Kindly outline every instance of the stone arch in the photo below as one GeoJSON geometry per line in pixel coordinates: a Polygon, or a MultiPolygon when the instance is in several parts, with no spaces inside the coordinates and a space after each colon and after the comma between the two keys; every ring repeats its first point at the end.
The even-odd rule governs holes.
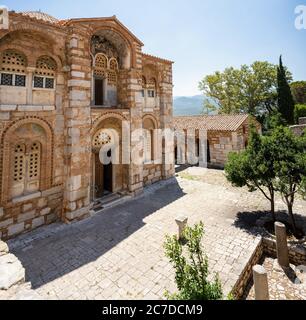
{"type": "MultiPolygon", "coordinates": [[[[10,71],[15,72],[21,72],[25,73],[25,70],[27,66],[28,60],[26,54],[21,50],[23,49],[16,49],[8,48],[0,52],[0,58],[1,56],[0,65],[0,71],[1,73],[3,64],[7,64],[6,59],[6,55],[10,55],[14,56],[17,55],[17,57],[13,57],[13,59],[18,59],[19,57],[19,61],[20,65],[15,67],[15,69],[18,68],[23,70],[13,70],[15,71],[10,70],[10,71]],[[21,63],[20,59],[24,60],[21,63]]],[[[13,60],[12,59],[12,57],[7,58],[10,60],[13,60]]],[[[10,65],[13,67],[15,66],[10,65]]],[[[11,61],[9,62],[12,63],[11,61]]]]}
{"type": "Polygon", "coordinates": [[[6,31],[0,39],[0,41],[6,36],[11,33],[14,32],[23,31],[33,33],[42,33],[44,36],[46,38],[53,42],[54,44],[57,42],[57,38],[56,35],[49,32],[46,32],[46,29],[38,25],[33,24],[26,22],[20,22],[15,24],[11,23],[10,24],[9,30],[6,31]]]}
{"type": "Polygon", "coordinates": [[[96,120],[92,128],[91,132],[92,154],[91,152],[92,174],[92,189],[91,194],[93,199],[95,199],[97,194],[100,194],[100,190],[105,190],[100,186],[104,184],[104,173],[101,175],[96,173],[106,170],[111,178],[112,192],[121,191],[128,182],[128,168],[122,164],[122,141],[124,138],[122,134],[122,121],[126,119],[118,113],[110,112],[103,115],[96,120]],[[103,158],[109,152],[111,150],[111,162],[109,166],[105,163],[103,163],[103,158]],[[101,133],[101,139],[105,139],[104,143],[98,144],[95,147],[96,138],[98,140],[101,133]]]}
{"type": "Polygon", "coordinates": [[[154,116],[155,115],[149,114],[147,114],[143,116],[142,121],[143,126],[144,146],[144,157],[145,163],[147,163],[155,160],[157,154],[158,144],[158,138],[157,130],[155,130],[159,128],[158,122],[154,116]]]}
{"type": "MultiPolygon", "coordinates": [[[[14,30],[11,30],[4,35],[4,36],[0,38],[0,47],[2,51],[9,49],[14,49],[23,52],[26,56],[28,61],[28,65],[34,67],[37,59],[41,56],[45,55],[51,57],[55,60],[58,67],[62,67],[64,64],[65,56],[57,55],[54,51],[47,48],[42,48],[38,51],[34,50],[30,52],[30,51],[25,49],[22,45],[14,42],[14,39],[16,39],[16,35],[30,35],[39,38],[43,39],[45,43],[46,43],[53,48],[55,47],[58,40],[54,38],[50,34],[39,28],[35,29],[34,33],[31,33],[33,29],[22,28],[18,29],[14,30]]],[[[35,44],[35,38],[34,41],[35,44]]]]}
{"type": "Polygon", "coordinates": [[[128,119],[126,117],[119,113],[113,112],[108,112],[101,115],[101,116],[94,120],[93,124],[92,125],[91,134],[93,134],[99,127],[103,121],[109,118],[113,118],[117,119],[121,121],[128,121],[128,119]]]}
{"type": "Polygon", "coordinates": [[[152,114],[145,114],[143,117],[143,124],[145,120],[148,119],[152,121],[154,125],[154,129],[158,129],[159,127],[159,122],[156,117],[152,114]]]}
{"type": "MultiPolygon", "coordinates": [[[[94,35],[99,35],[99,32],[107,32],[107,31],[112,33],[116,36],[120,38],[125,43],[127,50],[128,48],[127,55],[126,59],[127,58],[129,63],[129,67],[125,67],[125,69],[130,69],[131,67],[135,67],[136,61],[136,54],[134,48],[133,42],[125,33],[121,28],[116,25],[110,24],[112,25],[107,25],[109,24],[105,22],[103,26],[99,26],[92,28],[90,33],[89,36],[90,42],[94,35]]],[[[92,54],[92,50],[90,45],[89,48],[90,54],[92,54]]]]}
{"type": "Polygon", "coordinates": [[[17,130],[23,127],[32,125],[36,126],[36,130],[41,130],[41,136],[35,137],[35,141],[40,143],[41,147],[41,167],[40,185],[39,189],[40,191],[48,189],[52,186],[53,160],[53,146],[54,142],[53,131],[49,123],[42,119],[37,117],[27,117],[16,121],[15,121],[8,126],[4,131],[1,137],[0,171],[0,180],[1,184],[0,186],[1,202],[6,203],[10,201],[10,174],[4,174],[10,172],[11,155],[11,151],[14,145],[17,143],[15,135],[17,130]]]}

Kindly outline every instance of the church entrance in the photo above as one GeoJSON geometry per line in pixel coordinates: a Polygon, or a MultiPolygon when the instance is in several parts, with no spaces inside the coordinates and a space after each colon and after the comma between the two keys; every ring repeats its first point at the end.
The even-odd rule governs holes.
{"type": "Polygon", "coordinates": [[[112,188],[113,180],[113,167],[112,163],[105,165],[100,162],[99,155],[98,153],[95,153],[95,160],[94,158],[95,164],[94,181],[95,199],[98,199],[113,192],[113,186],[112,188]]]}

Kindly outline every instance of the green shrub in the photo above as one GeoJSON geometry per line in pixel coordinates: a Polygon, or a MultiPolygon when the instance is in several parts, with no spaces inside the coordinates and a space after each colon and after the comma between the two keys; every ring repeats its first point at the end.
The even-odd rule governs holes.
{"type": "Polygon", "coordinates": [[[169,299],[180,300],[218,300],[223,298],[221,284],[217,274],[211,282],[207,278],[209,274],[208,271],[208,260],[202,249],[201,241],[204,233],[204,227],[202,222],[192,227],[186,227],[184,234],[184,239],[185,247],[182,242],[178,240],[176,236],[166,236],[166,240],[164,245],[167,257],[169,258],[175,269],[175,279],[179,293],[172,294],[166,293],[166,297],[169,299]]]}
{"type": "Polygon", "coordinates": [[[304,117],[306,117],[306,105],[304,104],[299,104],[295,105],[294,113],[295,123],[297,123],[298,125],[299,119],[299,118],[304,117]]]}

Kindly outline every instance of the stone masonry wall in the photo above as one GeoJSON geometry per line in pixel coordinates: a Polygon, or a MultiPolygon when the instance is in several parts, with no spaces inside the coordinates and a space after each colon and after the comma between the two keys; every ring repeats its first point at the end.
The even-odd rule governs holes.
{"type": "MultiPolygon", "coordinates": [[[[96,19],[76,19],[57,24],[10,12],[10,30],[0,30],[0,52],[10,49],[22,52],[27,57],[26,78],[26,88],[1,86],[0,99],[0,136],[1,140],[0,161],[0,238],[7,239],[18,234],[57,220],[68,222],[88,217],[92,204],[92,140],[94,128],[99,128],[99,121],[111,122],[113,118],[130,121],[130,136],[122,136],[121,144],[131,142],[131,150],[142,157],[144,148],[135,149],[143,139],[141,134],[135,136],[131,133],[137,129],[142,129],[144,116],[148,115],[153,118],[159,128],[163,129],[172,128],[172,62],[143,54],[141,42],[124,27],[115,17],[96,19]],[[40,182],[39,191],[13,199],[9,196],[8,185],[12,175],[6,164],[10,156],[10,147],[6,134],[12,126],[18,128],[19,120],[21,124],[34,123],[42,126],[48,139],[41,171],[44,175],[44,180],[40,182]],[[92,74],[91,37],[100,30],[111,36],[114,41],[118,41],[126,46],[127,52],[119,72],[118,83],[118,106],[110,108],[92,108],[92,74]],[[55,60],[57,65],[55,80],[56,85],[54,90],[32,89],[32,83],[38,57],[48,55],[55,60]],[[158,103],[151,109],[144,110],[143,102],[140,98],[142,87],[139,81],[145,69],[145,64],[156,76],[158,103]]],[[[165,163],[166,156],[171,151],[171,147],[165,145],[162,151],[163,164],[158,165],[131,164],[115,167],[114,179],[119,182],[114,191],[125,191],[131,194],[141,193],[144,186],[162,179],[167,179],[174,174],[174,162],[165,163]]]]}
{"type": "Polygon", "coordinates": [[[0,136],[1,140],[0,159],[0,188],[1,192],[0,203],[0,238],[7,239],[20,233],[34,229],[42,225],[51,223],[62,218],[63,184],[65,179],[64,162],[64,110],[68,102],[66,88],[67,84],[66,63],[66,57],[61,48],[65,48],[66,31],[56,26],[19,15],[14,13],[10,13],[10,30],[0,30],[0,52],[7,50],[16,50],[25,55],[27,62],[25,73],[26,77],[26,86],[21,88],[24,93],[24,97],[20,101],[15,99],[15,94],[20,88],[3,86],[0,95],[0,136]],[[51,172],[46,175],[39,192],[14,198],[10,196],[9,187],[12,175],[6,162],[12,163],[8,142],[13,133],[13,128],[18,128],[18,126],[27,123],[35,123],[42,126],[50,132],[47,151],[47,162],[41,161],[42,172],[51,172]],[[57,67],[55,81],[56,85],[54,90],[32,89],[32,81],[38,57],[48,55],[56,61],[57,67]],[[12,91],[8,97],[3,94],[6,90],[12,91]]]}

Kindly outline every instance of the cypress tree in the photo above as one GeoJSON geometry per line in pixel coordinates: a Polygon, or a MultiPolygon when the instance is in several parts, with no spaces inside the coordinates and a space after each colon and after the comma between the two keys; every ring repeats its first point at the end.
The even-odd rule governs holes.
{"type": "Polygon", "coordinates": [[[286,75],[286,71],[283,65],[282,60],[282,56],[280,56],[280,60],[278,69],[277,70],[277,80],[278,86],[277,90],[278,94],[278,110],[284,119],[289,124],[294,124],[294,101],[288,81],[286,75]]]}

